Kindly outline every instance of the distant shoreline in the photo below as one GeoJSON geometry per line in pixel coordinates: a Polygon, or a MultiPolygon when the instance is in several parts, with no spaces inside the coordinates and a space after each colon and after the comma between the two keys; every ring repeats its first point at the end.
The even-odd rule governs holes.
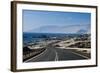
{"type": "Polygon", "coordinates": [[[46,33],[34,32],[22,32],[24,33],[28,33],[39,34],[64,34],[69,35],[74,34],[79,35],[83,35],[87,34],[90,35],[90,33],[46,33]]]}

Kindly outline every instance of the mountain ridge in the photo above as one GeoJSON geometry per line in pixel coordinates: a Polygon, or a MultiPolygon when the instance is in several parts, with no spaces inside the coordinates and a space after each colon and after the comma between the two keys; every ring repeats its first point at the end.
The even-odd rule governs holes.
{"type": "Polygon", "coordinates": [[[79,34],[90,33],[90,26],[84,25],[80,25],[72,26],[74,25],[66,26],[60,26],[51,25],[47,26],[42,26],[35,29],[29,30],[28,32],[41,33],[78,33],[79,34]]]}

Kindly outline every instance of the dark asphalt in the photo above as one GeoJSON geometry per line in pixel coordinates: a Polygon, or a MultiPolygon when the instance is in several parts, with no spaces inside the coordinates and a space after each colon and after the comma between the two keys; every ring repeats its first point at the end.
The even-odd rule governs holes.
{"type": "Polygon", "coordinates": [[[37,62],[50,61],[64,61],[67,60],[65,61],[70,60],[79,60],[86,59],[86,58],[80,55],[73,53],[71,50],[67,49],[62,49],[51,47],[53,48],[48,48],[43,52],[40,54],[25,61],[26,62],[37,62]]]}

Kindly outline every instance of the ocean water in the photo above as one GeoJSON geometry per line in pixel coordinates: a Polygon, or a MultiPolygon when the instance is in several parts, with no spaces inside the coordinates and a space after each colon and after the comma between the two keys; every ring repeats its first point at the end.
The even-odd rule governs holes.
{"type": "Polygon", "coordinates": [[[24,45],[29,43],[34,42],[32,43],[37,42],[43,40],[47,39],[45,38],[50,38],[54,37],[58,38],[62,38],[66,36],[66,34],[60,34],[54,33],[56,34],[52,33],[23,33],[23,41],[24,45]]]}
{"type": "Polygon", "coordinates": [[[25,33],[24,31],[23,36],[23,45],[26,45],[30,43],[33,43],[44,40],[48,38],[50,39],[56,37],[58,39],[63,39],[67,37],[67,38],[78,37],[79,35],[79,37],[83,34],[69,34],[55,33],[25,33]]]}

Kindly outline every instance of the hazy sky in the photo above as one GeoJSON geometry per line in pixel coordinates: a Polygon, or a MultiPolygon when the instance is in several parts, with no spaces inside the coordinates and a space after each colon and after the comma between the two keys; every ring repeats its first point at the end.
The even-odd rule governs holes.
{"type": "MultiPolygon", "coordinates": [[[[91,19],[91,14],[90,13],[86,13],[72,12],[57,12],[43,11],[39,11],[27,10],[23,10],[23,32],[29,32],[29,31],[37,29],[44,26],[44,27],[47,26],[60,26],[58,27],[62,26],[60,27],[64,26],[62,27],[67,26],[73,26],[71,27],[79,25],[81,26],[86,25],[84,26],[89,26],[91,24],[91,20],[90,17],[91,19]]],[[[74,29],[70,29],[73,30],[74,32],[74,29]]]]}

